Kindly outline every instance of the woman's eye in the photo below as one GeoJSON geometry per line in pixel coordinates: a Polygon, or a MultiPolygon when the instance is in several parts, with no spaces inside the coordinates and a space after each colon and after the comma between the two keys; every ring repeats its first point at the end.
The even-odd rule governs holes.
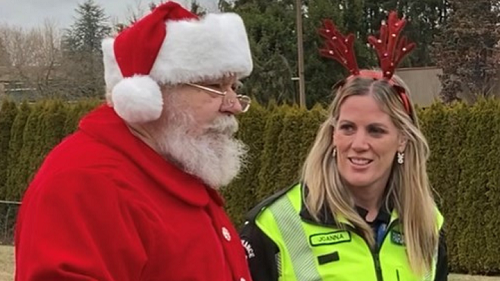
{"type": "Polygon", "coordinates": [[[371,128],[370,127],[369,132],[373,134],[378,135],[385,133],[385,130],[384,130],[380,128],[371,128]]]}
{"type": "Polygon", "coordinates": [[[340,128],[343,131],[350,132],[354,130],[354,127],[353,126],[348,124],[343,124],[345,125],[341,125],[340,128]]]}

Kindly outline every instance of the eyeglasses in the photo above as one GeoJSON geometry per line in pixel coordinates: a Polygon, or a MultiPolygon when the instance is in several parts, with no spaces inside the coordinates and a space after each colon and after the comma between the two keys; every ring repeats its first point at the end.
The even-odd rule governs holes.
{"type": "MultiPolygon", "coordinates": [[[[224,97],[224,99],[227,99],[227,91],[220,91],[209,87],[196,84],[192,83],[186,83],[186,85],[187,85],[213,93],[224,97]]],[[[237,95],[236,97],[238,100],[242,108],[242,112],[247,112],[250,107],[251,102],[251,98],[245,95],[237,95]]],[[[229,99],[229,104],[234,105],[234,101],[230,100],[229,99]]]]}

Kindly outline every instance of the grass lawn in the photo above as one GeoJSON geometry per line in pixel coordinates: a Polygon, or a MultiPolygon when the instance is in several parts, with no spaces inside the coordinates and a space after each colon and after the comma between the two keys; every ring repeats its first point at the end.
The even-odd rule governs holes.
{"type": "MultiPolygon", "coordinates": [[[[14,264],[13,262],[14,258],[14,254],[13,247],[9,246],[0,246],[0,281],[12,281],[13,279],[14,264]]],[[[500,277],[486,277],[478,276],[464,275],[450,274],[449,281],[500,281],[500,277]]]]}
{"type": "Polygon", "coordinates": [[[13,264],[14,258],[14,254],[13,247],[9,246],[2,246],[4,245],[0,246],[0,281],[12,281],[13,279],[14,263],[13,264]]]}
{"type": "MultiPolygon", "coordinates": [[[[466,275],[450,274],[449,277],[449,281],[500,281],[500,277],[492,277],[480,276],[466,275]]],[[[4,281],[2,280],[0,280],[0,281],[4,281]]]]}

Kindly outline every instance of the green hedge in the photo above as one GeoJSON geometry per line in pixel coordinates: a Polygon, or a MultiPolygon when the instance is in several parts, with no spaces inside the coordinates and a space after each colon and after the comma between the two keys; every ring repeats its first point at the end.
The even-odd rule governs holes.
{"type": "Polygon", "coordinates": [[[9,160],[6,170],[5,178],[1,180],[6,183],[2,187],[2,194],[6,194],[4,199],[11,200],[19,200],[20,194],[24,188],[20,190],[16,190],[19,185],[17,185],[17,180],[20,176],[19,172],[22,168],[20,158],[21,151],[23,147],[24,142],[23,138],[24,128],[31,113],[31,107],[26,103],[22,103],[12,125],[10,131],[11,137],[10,137],[8,153],[3,155],[9,160]]]}
{"type": "Polygon", "coordinates": [[[258,202],[254,195],[259,188],[258,184],[259,182],[256,177],[259,171],[261,164],[261,153],[264,148],[264,140],[261,135],[266,126],[266,119],[268,121],[269,111],[257,104],[253,100],[252,110],[241,116],[238,134],[238,138],[248,145],[248,158],[240,175],[228,186],[222,190],[226,203],[226,209],[235,223],[239,224],[243,222],[245,213],[240,210],[248,210],[258,202]]]}
{"type": "Polygon", "coordinates": [[[11,136],[11,129],[18,113],[17,107],[15,103],[6,99],[2,103],[0,107],[0,198],[5,198],[5,186],[9,164],[9,159],[8,155],[11,136]]]}
{"type": "MultiPolygon", "coordinates": [[[[418,110],[424,132],[428,139],[431,150],[431,155],[428,166],[430,180],[436,193],[436,199],[446,219],[446,229],[450,266],[452,271],[480,274],[500,274],[500,100],[483,100],[471,106],[459,103],[448,106],[437,103],[428,108],[418,110]]],[[[227,211],[237,226],[244,222],[244,214],[253,206],[266,197],[295,182],[298,178],[302,162],[306,156],[320,124],[325,118],[326,111],[320,106],[307,110],[292,106],[279,106],[274,103],[265,108],[254,102],[252,109],[246,114],[240,116],[240,129],[237,136],[249,146],[248,161],[239,177],[223,190],[227,211]]],[[[45,101],[32,104],[25,103],[18,105],[8,101],[3,101],[0,110],[0,199],[19,200],[33,175],[48,151],[65,136],[74,131],[81,116],[97,105],[96,100],[68,104],[60,101],[45,101]]]]}
{"type": "MultiPolygon", "coordinates": [[[[25,189],[43,160],[46,154],[69,133],[75,130],[78,119],[92,108],[96,106],[97,101],[93,100],[84,101],[80,103],[65,103],[59,100],[49,100],[31,104],[23,103],[16,108],[17,114],[11,124],[10,130],[2,128],[1,133],[10,132],[7,152],[3,154],[2,160],[7,160],[7,165],[1,174],[0,183],[1,200],[18,201],[21,199],[25,189]]],[[[2,110],[0,113],[0,121],[7,112],[2,110]]],[[[0,143],[1,147],[6,144],[0,143]]]]}

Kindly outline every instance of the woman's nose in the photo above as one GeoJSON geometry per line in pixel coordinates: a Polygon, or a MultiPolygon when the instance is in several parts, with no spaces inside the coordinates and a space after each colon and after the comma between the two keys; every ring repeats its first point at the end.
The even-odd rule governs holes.
{"type": "Polygon", "coordinates": [[[366,134],[362,131],[358,131],[353,137],[353,141],[352,142],[351,147],[356,150],[364,150],[368,149],[368,142],[366,134]]]}

